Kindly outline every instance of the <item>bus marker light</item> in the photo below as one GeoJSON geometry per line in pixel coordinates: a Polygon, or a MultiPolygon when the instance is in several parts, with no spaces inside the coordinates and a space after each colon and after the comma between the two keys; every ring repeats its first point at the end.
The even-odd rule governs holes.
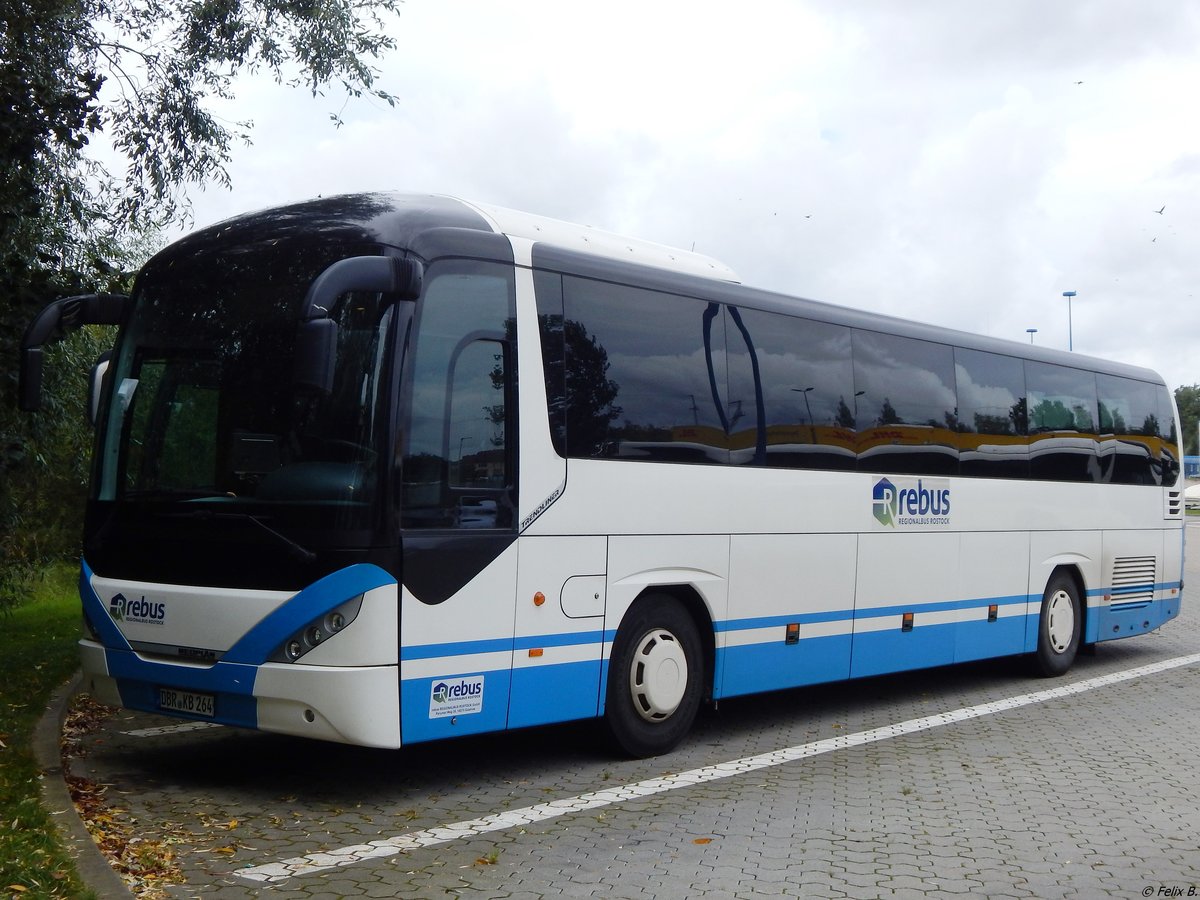
{"type": "Polygon", "coordinates": [[[543,656],[544,650],[541,648],[536,648],[532,649],[529,649],[528,654],[529,658],[539,658],[543,656]]]}
{"type": "Polygon", "coordinates": [[[539,591],[534,594],[533,601],[534,605],[539,607],[543,605],[546,599],[544,594],[539,591]]]}
{"type": "Polygon", "coordinates": [[[788,623],[786,626],[785,644],[791,645],[799,643],[799,623],[788,623]]]}
{"type": "Polygon", "coordinates": [[[914,626],[914,614],[911,612],[904,612],[902,618],[902,631],[907,632],[912,631],[914,626]]]}
{"type": "Polygon", "coordinates": [[[998,618],[998,604],[991,604],[988,608],[988,622],[995,622],[998,618]]]}

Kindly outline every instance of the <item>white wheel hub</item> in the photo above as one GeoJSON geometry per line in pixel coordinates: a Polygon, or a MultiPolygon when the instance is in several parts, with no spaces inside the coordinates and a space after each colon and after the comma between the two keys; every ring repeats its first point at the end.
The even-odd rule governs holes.
{"type": "Polygon", "coordinates": [[[679,706],[684,696],[688,680],[688,666],[683,647],[672,633],[664,629],[653,629],[645,634],[638,642],[630,668],[630,689],[634,708],[643,719],[654,723],[669,718],[679,706]]]}
{"type": "Polygon", "coordinates": [[[1060,654],[1065,652],[1071,642],[1075,628],[1075,609],[1071,596],[1064,590],[1057,590],[1050,598],[1048,605],[1047,637],[1053,651],[1060,654]]]}

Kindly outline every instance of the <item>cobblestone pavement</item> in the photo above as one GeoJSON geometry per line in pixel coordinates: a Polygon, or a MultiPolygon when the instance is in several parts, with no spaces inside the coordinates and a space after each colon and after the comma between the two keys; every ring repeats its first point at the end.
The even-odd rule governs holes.
{"type": "MultiPolygon", "coordinates": [[[[106,785],[134,819],[139,836],[175,841],[187,883],[170,889],[176,897],[440,897],[457,894],[493,898],[582,897],[1000,897],[1200,897],[1200,597],[1193,591],[1178,619],[1158,633],[1101,646],[1061,680],[1031,679],[1017,660],[995,661],[729,701],[703,715],[690,739],[669,757],[640,761],[612,759],[592,725],[573,725],[389,751],[365,750],[214,727],[180,729],[176,720],[122,711],[91,737],[72,770],[106,785]]],[[[1200,560],[1193,552],[1187,583],[1200,585],[1200,560]]]]}

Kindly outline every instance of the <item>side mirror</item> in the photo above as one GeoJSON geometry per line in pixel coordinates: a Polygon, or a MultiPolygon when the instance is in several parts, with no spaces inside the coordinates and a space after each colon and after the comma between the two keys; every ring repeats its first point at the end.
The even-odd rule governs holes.
{"type": "Polygon", "coordinates": [[[107,294],[91,294],[65,298],[52,302],[43,309],[26,330],[21,343],[21,367],[19,377],[19,403],[21,411],[32,412],[40,410],[43,366],[43,345],[60,340],[70,332],[86,324],[119,325],[123,320],[130,299],[125,295],[107,294]]]}
{"type": "Polygon", "coordinates": [[[423,267],[419,261],[386,256],[359,256],[339,260],[328,267],[312,282],[304,301],[296,338],[294,380],[295,386],[327,393],[332,391],[335,365],[338,327],[329,315],[339,297],[345,293],[362,292],[391,294],[402,300],[415,300],[420,294],[423,278],[423,267]]]}

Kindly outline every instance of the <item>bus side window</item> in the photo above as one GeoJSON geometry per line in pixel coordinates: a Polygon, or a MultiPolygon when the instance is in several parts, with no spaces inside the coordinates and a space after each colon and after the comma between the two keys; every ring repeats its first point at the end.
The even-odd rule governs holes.
{"type": "Polygon", "coordinates": [[[1162,480],[1160,453],[1158,395],[1155,385],[1122,377],[1098,374],[1096,378],[1098,391],[1103,481],[1125,484],[1159,484],[1162,480]]]}
{"type": "Polygon", "coordinates": [[[510,429],[513,362],[511,354],[513,290],[510,270],[488,264],[457,262],[433,269],[420,305],[411,362],[406,369],[407,389],[402,477],[401,522],[405,528],[506,528],[512,525],[513,512],[508,455],[513,449],[510,429]]]}
{"type": "Polygon", "coordinates": [[[907,474],[956,475],[959,469],[957,400],[953,351],[949,345],[855,328],[852,337],[859,470],[907,474]]]}
{"type": "Polygon", "coordinates": [[[1030,465],[1032,478],[1043,480],[1095,482],[1101,480],[1099,445],[1096,422],[1098,409],[1095,374],[1083,370],[1027,360],[1025,366],[1028,391],[1028,413],[1030,440],[1030,465]]]}
{"type": "Polygon", "coordinates": [[[957,422],[960,451],[960,474],[968,476],[1004,478],[1029,478],[1029,457],[1024,367],[1021,359],[988,352],[954,348],[958,410],[957,422]]]}
{"type": "Polygon", "coordinates": [[[844,326],[744,308],[737,311],[748,334],[752,336],[759,374],[756,384],[750,351],[732,323],[728,326],[729,396],[740,402],[737,411],[753,414],[761,394],[765,450],[764,459],[755,459],[755,416],[749,415],[733,429],[733,462],[777,467],[846,470],[855,470],[855,423],[852,408],[855,398],[851,352],[851,330],[844,326]]]}
{"type": "Polygon", "coordinates": [[[1179,444],[1180,438],[1176,429],[1175,411],[1170,392],[1166,386],[1156,386],[1157,399],[1156,436],[1158,442],[1162,484],[1167,487],[1174,486],[1177,482],[1182,469],[1182,456],[1179,444]]]}

